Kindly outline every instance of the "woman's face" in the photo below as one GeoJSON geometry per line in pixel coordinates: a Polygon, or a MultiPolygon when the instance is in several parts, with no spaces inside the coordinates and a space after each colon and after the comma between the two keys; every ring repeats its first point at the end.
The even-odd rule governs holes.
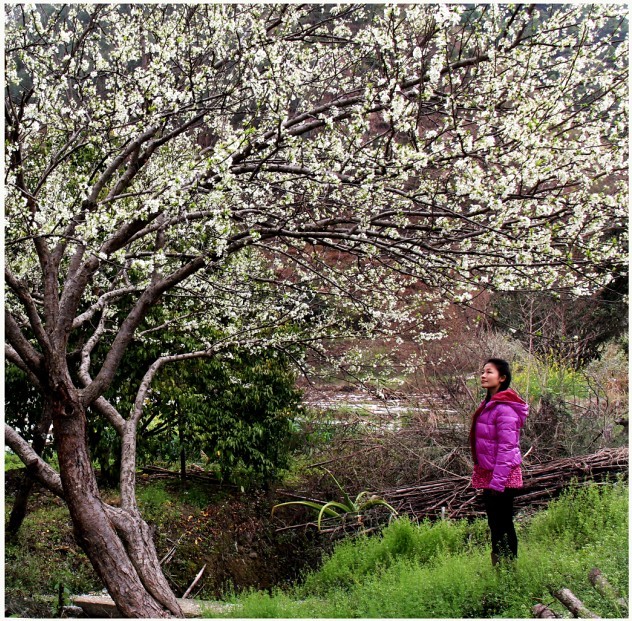
{"type": "Polygon", "coordinates": [[[497,368],[491,363],[486,363],[483,369],[481,377],[481,384],[484,389],[488,390],[491,394],[495,394],[499,389],[501,384],[506,378],[500,375],[497,368]]]}

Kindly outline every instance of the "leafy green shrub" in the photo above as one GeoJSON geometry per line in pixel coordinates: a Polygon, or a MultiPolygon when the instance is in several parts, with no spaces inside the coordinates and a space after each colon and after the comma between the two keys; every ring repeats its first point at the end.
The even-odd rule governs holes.
{"type": "Polygon", "coordinates": [[[585,398],[589,396],[589,388],[585,376],[581,372],[563,364],[552,356],[546,356],[541,358],[526,355],[524,360],[517,361],[513,367],[513,384],[519,393],[530,401],[534,402],[545,396],[572,398],[585,398]]]}
{"type": "Polygon", "coordinates": [[[226,359],[195,360],[166,371],[156,379],[160,394],[148,408],[148,412],[157,412],[156,421],[161,421],[161,431],[152,438],[150,433],[142,450],[149,456],[162,455],[167,461],[176,462],[180,457],[180,452],[185,449],[188,455],[199,455],[201,450],[206,461],[205,467],[216,470],[223,480],[244,485],[265,483],[276,478],[278,471],[288,467],[293,418],[300,409],[301,393],[295,388],[295,377],[287,361],[271,352],[254,355],[236,351],[226,359]]]}

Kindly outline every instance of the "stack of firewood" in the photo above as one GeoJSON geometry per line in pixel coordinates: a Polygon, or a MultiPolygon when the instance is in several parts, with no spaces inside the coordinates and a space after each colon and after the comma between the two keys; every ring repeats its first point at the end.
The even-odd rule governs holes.
{"type": "MultiPolygon", "coordinates": [[[[524,465],[523,470],[524,487],[517,491],[515,503],[516,508],[543,506],[572,482],[581,484],[609,479],[613,480],[619,475],[627,477],[628,469],[628,447],[613,449],[605,449],[590,455],[560,459],[532,466],[524,465]]],[[[483,514],[483,506],[478,500],[477,491],[471,485],[469,477],[449,477],[404,488],[383,490],[379,495],[396,508],[400,514],[407,514],[418,518],[448,517],[452,518],[475,517],[483,514]]]]}
{"type": "MultiPolygon", "coordinates": [[[[514,504],[517,510],[528,508],[532,510],[543,507],[571,484],[579,485],[609,480],[613,481],[620,476],[628,478],[628,447],[614,449],[604,449],[594,454],[556,460],[536,465],[523,465],[523,487],[518,490],[514,504]]],[[[402,488],[388,489],[375,494],[393,506],[399,515],[408,515],[417,519],[432,518],[471,518],[484,516],[484,508],[477,490],[472,487],[469,477],[454,476],[402,488]]],[[[340,537],[359,531],[367,532],[375,530],[392,517],[390,512],[376,506],[375,515],[367,515],[341,521],[333,518],[323,520],[321,532],[340,537]]],[[[277,490],[279,494],[298,500],[307,500],[318,503],[323,501],[282,490],[277,490]]],[[[281,527],[277,530],[293,529],[316,525],[316,521],[281,527]]]]}

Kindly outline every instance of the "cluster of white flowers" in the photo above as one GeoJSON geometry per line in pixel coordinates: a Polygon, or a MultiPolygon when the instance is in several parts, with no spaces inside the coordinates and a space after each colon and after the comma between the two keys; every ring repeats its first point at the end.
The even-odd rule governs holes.
{"type": "MultiPolygon", "coordinates": [[[[210,330],[226,335],[225,343],[276,343],[290,338],[289,325],[303,326],[297,341],[343,332],[395,334],[394,326],[417,327],[421,338],[435,338],[437,318],[448,300],[466,302],[479,287],[569,287],[581,292],[605,282],[609,267],[625,263],[627,189],[627,41],[623,8],[593,5],[537,7],[412,4],[407,6],[289,5],[282,10],[271,5],[17,5],[8,7],[6,33],[9,117],[6,156],[7,267],[37,293],[41,257],[31,241],[38,236],[52,249],[63,239],[69,257],[80,247],[99,261],[88,280],[106,292],[135,286],[139,291],[173,275],[181,327],[204,342],[210,330]],[[413,305],[401,293],[420,282],[413,305]],[[192,265],[188,279],[175,277],[192,265]]],[[[86,284],[77,314],[99,299],[86,284]]],[[[63,260],[57,276],[63,290],[70,261],[63,260]]],[[[113,312],[107,327],[117,330],[113,312]]]]}

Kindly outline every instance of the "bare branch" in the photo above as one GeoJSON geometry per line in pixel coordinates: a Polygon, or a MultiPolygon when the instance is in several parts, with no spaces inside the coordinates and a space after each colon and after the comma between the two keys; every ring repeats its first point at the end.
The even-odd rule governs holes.
{"type": "Polygon", "coordinates": [[[40,316],[34,301],[25,284],[15,277],[9,268],[5,266],[5,279],[11,289],[22,303],[29,319],[29,323],[38,342],[44,351],[51,351],[51,346],[50,341],[42,324],[40,316]]]}
{"type": "Polygon", "coordinates": [[[42,369],[43,357],[31,344],[25,337],[10,311],[5,308],[5,333],[9,342],[26,367],[28,367],[35,376],[42,369]]]}
{"type": "Polygon", "coordinates": [[[5,442],[22,461],[27,468],[28,473],[32,476],[45,487],[58,496],[63,499],[64,494],[60,476],[40,457],[34,451],[26,441],[11,427],[5,423],[5,442]]]}
{"type": "Polygon", "coordinates": [[[96,313],[104,309],[108,303],[128,294],[140,292],[142,290],[137,287],[130,286],[124,288],[111,290],[101,295],[95,304],[75,318],[72,325],[73,330],[78,328],[88,321],[93,318],[96,313]]]}

